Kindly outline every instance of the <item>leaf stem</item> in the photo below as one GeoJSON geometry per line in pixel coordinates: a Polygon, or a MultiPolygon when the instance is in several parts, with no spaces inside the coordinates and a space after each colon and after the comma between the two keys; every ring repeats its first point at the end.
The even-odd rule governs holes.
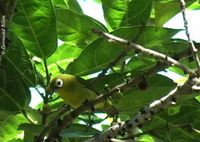
{"type": "Polygon", "coordinates": [[[47,82],[46,81],[46,86],[48,86],[50,82],[50,77],[51,75],[49,73],[47,61],[48,60],[44,59],[44,65],[46,74],[46,78],[47,82]]]}

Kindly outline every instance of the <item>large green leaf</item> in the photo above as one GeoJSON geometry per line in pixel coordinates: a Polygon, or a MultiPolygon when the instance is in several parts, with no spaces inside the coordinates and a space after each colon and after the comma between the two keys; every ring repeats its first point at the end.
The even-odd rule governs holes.
{"type": "MultiPolygon", "coordinates": [[[[152,48],[161,51],[165,50],[163,48],[163,46],[161,49],[161,45],[167,42],[168,45],[170,43],[167,41],[171,40],[172,36],[176,34],[180,30],[165,28],[158,28],[155,26],[145,26],[147,27],[139,26],[133,26],[131,27],[126,27],[120,28],[112,32],[112,34],[113,34],[126,39],[129,40],[136,42],[136,43],[141,45],[145,47],[146,48],[152,48]]],[[[166,49],[167,51],[167,48],[166,49]]]]}
{"type": "Polygon", "coordinates": [[[22,79],[15,67],[13,65],[12,61],[7,58],[3,60],[2,59],[4,69],[0,69],[1,74],[0,87],[0,110],[11,111],[15,111],[13,112],[19,111],[23,109],[29,104],[30,100],[30,92],[26,82],[22,79]]]}
{"type": "Polygon", "coordinates": [[[41,58],[46,58],[50,56],[55,50],[57,46],[57,42],[56,23],[56,19],[54,9],[51,0],[42,1],[36,0],[28,0],[30,1],[24,0],[19,0],[18,3],[17,8],[18,10],[13,20],[12,26],[12,30],[16,33],[26,48],[27,49],[32,53],[37,56],[41,58]]]}
{"type": "Polygon", "coordinates": [[[58,37],[62,40],[71,45],[77,46],[80,48],[84,48],[90,43],[98,37],[94,35],[93,33],[92,35],[92,28],[96,28],[101,29],[106,31],[106,28],[99,22],[85,15],[82,15],[68,9],[64,9],[58,8],[56,11],[57,15],[58,27],[58,37]]]}
{"type": "Polygon", "coordinates": [[[30,60],[30,58],[27,52],[23,46],[20,40],[13,35],[10,34],[10,39],[12,40],[11,44],[10,44],[5,56],[3,57],[2,64],[2,68],[0,69],[1,75],[0,73],[1,78],[0,83],[0,97],[1,95],[0,104],[0,108],[1,110],[10,111],[19,111],[25,108],[26,108],[30,101],[30,94],[29,87],[31,86],[35,86],[36,84],[35,68],[30,60]]]}
{"type": "MultiPolygon", "coordinates": [[[[19,124],[24,123],[28,121],[20,114],[16,115],[10,114],[0,111],[0,141],[2,142],[6,142],[10,140],[13,140],[19,138],[22,133],[22,131],[18,130],[18,125],[21,125],[19,124]]],[[[18,140],[14,141],[16,142],[18,140]]]]}
{"type": "Polygon", "coordinates": [[[158,26],[164,26],[162,25],[174,16],[179,12],[180,12],[179,3],[179,1],[175,1],[165,2],[155,1],[155,21],[158,26]]]}
{"type": "Polygon", "coordinates": [[[94,73],[101,70],[102,68],[107,66],[111,61],[115,59],[118,54],[120,53],[121,49],[122,48],[118,45],[113,44],[106,41],[102,39],[98,39],[92,43],[84,50],[82,52],[78,58],[68,65],[67,69],[66,70],[67,73],[79,75],[85,75],[89,74],[94,73]]]}
{"type": "Polygon", "coordinates": [[[102,2],[105,18],[110,26],[114,29],[115,29],[121,26],[140,25],[144,25],[149,21],[152,5],[152,0],[131,0],[133,1],[125,0],[117,0],[119,1],[113,0],[102,0],[102,2]]]}
{"type": "Polygon", "coordinates": [[[7,49],[6,55],[15,67],[16,71],[16,73],[24,79],[28,85],[32,86],[36,85],[36,83],[37,79],[35,73],[36,75],[36,70],[34,65],[33,64],[27,51],[24,47],[22,43],[14,34],[10,34],[10,36],[9,36],[12,41],[9,46],[8,51],[7,49]]]}

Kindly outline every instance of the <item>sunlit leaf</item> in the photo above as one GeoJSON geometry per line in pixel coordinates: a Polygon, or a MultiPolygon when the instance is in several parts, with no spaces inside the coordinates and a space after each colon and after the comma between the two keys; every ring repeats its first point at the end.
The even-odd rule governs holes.
{"type": "MultiPolygon", "coordinates": [[[[28,121],[20,114],[18,115],[10,114],[0,111],[0,141],[5,142],[9,141],[10,140],[16,139],[20,137],[20,135],[24,132],[19,130],[18,131],[18,127],[21,123],[25,123],[28,121]]],[[[18,142],[17,140],[14,142],[18,142]]]]}
{"type": "Polygon", "coordinates": [[[84,50],[82,52],[78,58],[68,65],[66,72],[69,73],[79,75],[86,75],[92,73],[94,73],[100,70],[108,65],[108,63],[115,59],[116,56],[120,53],[121,49],[122,48],[118,45],[114,45],[102,39],[98,39],[92,43],[84,50]]]}
{"type": "Polygon", "coordinates": [[[99,22],[85,15],[80,14],[68,9],[62,9],[58,8],[56,11],[58,27],[58,38],[64,41],[68,44],[75,46],[77,46],[80,48],[84,48],[90,43],[96,39],[97,37],[96,35],[92,33],[92,29],[95,28],[101,29],[106,31],[106,28],[99,22]]]}
{"type": "Polygon", "coordinates": [[[44,1],[34,0],[28,0],[30,1],[23,0],[19,0],[18,3],[17,8],[18,10],[13,20],[12,27],[13,31],[18,35],[23,44],[26,48],[28,50],[37,56],[41,58],[46,58],[52,54],[55,50],[57,46],[56,22],[56,19],[54,9],[51,0],[44,1]]]}

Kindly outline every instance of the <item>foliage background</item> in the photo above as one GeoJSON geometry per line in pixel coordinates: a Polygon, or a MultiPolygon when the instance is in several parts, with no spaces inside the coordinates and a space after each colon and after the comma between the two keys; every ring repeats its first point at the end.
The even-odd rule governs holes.
{"type": "MultiPolygon", "coordinates": [[[[61,107],[63,103],[61,99],[54,101],[50,99],[48,94],[44,94],[39,91],[39,88],[45,88],[50,81],[49,72],[54,76],[61,73],[68,73],[83,77],[94,84],[95,88],[100,92],[105,92],[104,88],[106,83],[111,88],[123,82],[128,76],[132,78],[139,76],[143,76],[143,80],[137,84],[134,84],[131,90],[117,95],[112,99],[115,106],[119,111],[119,116],[120,120],[125,121],[131,118],[143,107],[171,91],[177,83],[185,82],[180,80],[174,82],[168,77],[156,73],[159,71],[164,71],[167,69],[181,76],[180,79],[187,80],[187,75],[183,71],[175,67],[165,67],[159,68],[151,75],[145,74],[162,61],[149,57],[137,52],[126,50],[120,45],[111,43],[93,33],[91,29],[95,28],[103,31],[108,32],[139,44],[147,48],[152,49],[173,57],[189,48],[187,41],[180,39],[171,38],[182,29],[174,29],[164,28],[163,24],[180,12],[179,2],[175,0],[107,0],[95,1],[102,5],[106,26],[94,19],[84,14],[76,0],[48,0],[44,1],[36,0],[18,0],[15,12],[12,21],[9,22],[8,32],[8,36],[11,41],[1,62],[0,77],[0,141],[19,142],[23,141],[28,142],[33,142],[35,136],[39,135],[42,130],[45,126],[57,113],[48,113],[61,107]],[[43,103],[39,104],[36,108],[29,107],[31,96],[30,87],[36,88],[43,99],[43,103]],[[108,72],[101,77],[91,77],[91,75],[108,68],[108,72]],[[121,54],[120,60],[110,67],[110,63],[114,61],[121,54]],[[62,45],[58,46],[58,39],[64,42],[62,45]],[[27,118],[31,119],[32,123],[27,118]]],[[[136,141],[170,141],[174,142],[199,141],[200,117],[199,109],[200,107],[198,95],[191,94],[188,96],[183,96],[177,104],[170,107],[154,117],[140,129],[134,130],[136,141]]],[[[63,142],[73,141],[77,142],[92,136],[101,131],[94,128],[88,128],[88,123],[87,115],[81,115],[79,119],[78,117],[69,128],[64,129],[60,135],[63,142]]],[[[178,61],[195,70],[196,66],[191,55],[188,54],[178,61]]],[[[198,10],[200,5],[197,0],[187,0],[186,3],[189,10],[198,10]]],[[[103,118],[94,117],[94,123],[99,123],[102,130],[108,128],[111,124],[102,124],[103,118]]],[[[10,1],[7,1],[6,3],[11,9],[10,1]]],[[[196,43],[197,49],[200,44],[196,43]]]]}

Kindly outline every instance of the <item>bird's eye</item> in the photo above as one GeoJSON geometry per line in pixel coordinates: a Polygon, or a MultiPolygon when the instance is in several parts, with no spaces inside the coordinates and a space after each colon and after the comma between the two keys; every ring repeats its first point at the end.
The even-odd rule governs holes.
{"type": "Polygon", "coordinates": [[[63,86],[63,81],[61,79],[57,79],[56,82],[56,86],[60,88],[63,86]]]}

